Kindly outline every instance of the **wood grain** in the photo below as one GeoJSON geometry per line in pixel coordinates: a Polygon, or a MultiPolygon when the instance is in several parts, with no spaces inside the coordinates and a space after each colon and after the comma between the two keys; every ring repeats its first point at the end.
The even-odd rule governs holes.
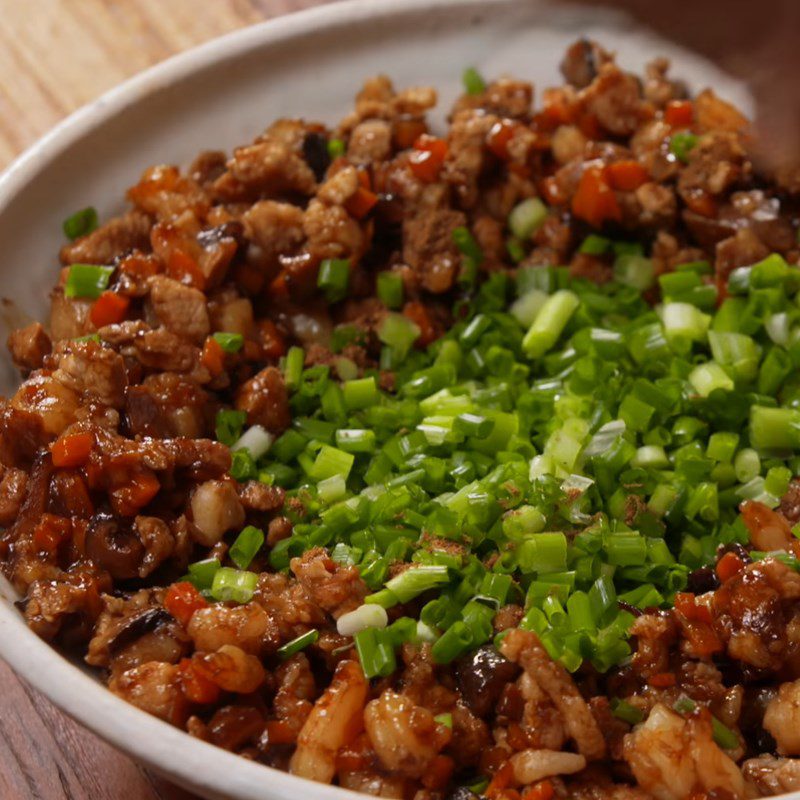
{"type": "MultiPolygon", "coordinates": [[[[0,169],[65,116],[128,77],[176,53],[229,31],[295,10],[317,5],[328,0],[0,0],[0,169]]],[[[0,799],[5,800],[190,800],[193,796],[152,775],[72,721],[25,684],[0,661],[0,799]]]]}

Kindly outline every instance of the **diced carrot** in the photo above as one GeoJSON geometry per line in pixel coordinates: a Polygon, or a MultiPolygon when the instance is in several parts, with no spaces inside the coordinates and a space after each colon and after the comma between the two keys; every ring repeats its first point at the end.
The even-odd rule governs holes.
{"type": "Polygon", "coordinates": [[[267,358],[277,359],[286,354],[286,344],[283,336],[280,331],[272,320],[264,319],[259,324],[259,330],[263,355],[267,358]]]}
{"type": "Polygon", "coordinates": [[[403,308],[402,313],[419,327],[421,334],[414,344],[418,347],[425,347],[437,338],[437,332],[426,306],[422,303],[418,301],[408,301],[403,308]]]}
{"type": "Polygon", "coordinates": [[[112,291],[108,290],[103,292],[92,306],[90,312],[90,318],[93,325],[97,328],[121,322],[125,318],[130,302],[129,298],[112,291]]]}
{"type": "Polygon", "coordinates": [[[135,278],[143,279],[160,273],[160,262],[154,256],[135,253],[123,259],[119,264],[120,272],[135,278]]]}
{"type": "Polygon", "coordinates": [[[57,467],[70,468],[80,467],[87,462],[94,443],[94,435],[88,431],[63,435],[52,444],[51,453],[53,465],[57,467]]]}
{"type": "Polygon", "coordinates": [[[663,673],[658,673],[653,675],[648,679],[648,683],[655,688],[668,688],[676,684],[676,677],[674,673],[667,672],[663,673]]]}
{"type": "Polygon", "coordinates": [[[225,352],[219,343],[213,337],[209,336],[205,341],[200,360],[203,365],[208,369],[212,376],[216,377],[224,372],[225,366],[225,352]]]}
{"type": "Polygon", "coordinates": [[[733,552],[729,552],[724,554],[717,564],[716,569],[717,575],[723,583],[740,572],[745,566],[741,558],[733,552]]]}
{"type": "Polygon", "coordinates": [[[208,603],[194,585],[186,581],[173,583],[168,589],[164,599],[164,606],[168,613],[186,627],[195,611],[207,607],[208,603]]]}
{"type": "MultiPolygon", "coordinates": [[[[266,723],[267,742],[271,745],[274,744],[291,744],[296,743],[297,735],[289,723],[281,720],[271,720],[266,723]]],[[[364,762],[362,757],[361,762],[364,762]]]]}
{"type": "Polygon", "coordinates": [[[357,169],[357,175],[360,186],[365,189],[371,191],[372,189],[372,184],[369,172],[365,169],[357,169]]]}
{"type": "Polygon", "coordinates": [[[594,114],[585,113],[580,115],[577,125],[582,134],[589,139],[594,140],[600,139],[603,134],[603,129],[598,119],[594,114]]]}
{"type": "Polygon", "coordinates": [[[221,693],[219,687],[195,668],[191,659],[183,658],[178,665],[178,676],[181,689],[185,697],[193,703],[204,704],[210,704],[217,701],[221,693]]]}
{"type": "Polygon", "coordinates": [[[706,192],[701,190],[696,190],[684,196],[684,200],[688,208],[695,213],[707,217],[715,217],[717,213],[717,204],[713,196],[706,192]]]}
{"type": "Polygon", "coordinates": [[[34,529],[33,538],[34,544],[37,550],[44,551],[51,553],[55,552],[60,544],[68,539],[72,532],[72,525],[69,519],[48,513],[44,513],[34,529]]]}
{"type": "Polygon", "coordinates": [[[285,269],[271,281],[266,295],[272,299],[286,299],[289,295],[287,281],[287,275],[285,269]]]}
{"type": "Polygon", "coordinates": [[[554,797],[555,791],[552,783],[549,779],[545,779],[528,788],[522,795],[522,800],[550,800],[554,797]]]}
{"type": "Polygon", "coordinates": [[[650,179],[647,171],[638,161],[632,160],[624,160],[613,163],[607,167],[607,173],[610,184],[615,189],[622,191],[634,191],[650,179]]]}
{"type": "Polygon", "coordinates": [[[506,760],[494,775],[485,792],[486,796],[491,798],[493,794],[506,789],[510,786],[514,778],[514,773],[513,766],[510,760],[506,760]]]}
{"type": "Polygon", "coordinates": [[[438,180],[442,168],[446,159],[448,151],[448,146],[445,140],[424,134],[415,141],[414,148],[409,156],[409,168],[416,178],[425,183],[432,183],[438,180]]]}
{"type": "Polygon", "coordinates": [[[507,160],[510,156],[508,146],[513,138],[516,131],[517,124],[511,120],[505,119],[495,123],[490,130],[487,139],[486,144],[489,150],[500,159],[507,160]]]}
{"type": "Polygon", "coordinates": [[[675,595],[674,608],[688,620],[705,623],[712,623],[712,617],[708,607],[703,603],[698,603],[694,594],[689,592],[680,592],[675,595]]]}
{"type": "Polygon", "coordinates": [[[612,188],[609,184],[603,167],[597,166],[589,166],[584,169],[577,189],[572,200],[572,211],[575,216],[587,222],[595,228],[600,228],[606,220],[621,220],[621,212],[612,188]]]}
{"type": "Polygon", "coordinates": [[[349,198],[344,205],[349,214],[357,219],[362,219],[367,216],[372,209],[378,202],[378,196],[372,191],[361,186],[359,186],[354,195],[349,198]]]}
{"type": "Polygon", "coordinates": [[[415,117],[399,117],[393,124],[393,143],[398,150],[404,150],[413,147],[414,143],[418,138],[427,133],[427,125],[423,119],[415,117]]]}
{"type": "Polygon", "coordinates": [[[202,290],[205,288],[205,276],[194,258],[179,248],[175,248],[170,253],[167,265],[167,274],[174,279],[193,287],[202,290]]]}
{"type": "Polygon", "coordinates": [[[422,778],[422,783],[425,788],[434,791],[443,789],[449,782],[454,770],[455,765],[453,759],[447,756],[440,754],[433,759],[422,778]]]}
{"type": "Polygon", "coordinates": [[[554,88],[544,90],[543,97],[543,108],[540,116],[543,122],[549,127],[554,128],[560,125],[572,123],[575,117],[574,108],[564,89],[554,88]]]}
{"type": "Polygon", "coordinates": [[[694,107],[692,101],[688,100],[675,100],[669,102],[664,113],[664,119],[667,124],[674,128],[684,128],[688,127],[692,124],[694,117],[694,107]]]}
{"type": "Polygon", "coordinates": [[[161,488],[159,480],[153,472],[145,467],[140,467],[126,482],[112,490],[110,494],[113,510],[117,513],[124,516],[133,516],[153,499],[161,488]]]}

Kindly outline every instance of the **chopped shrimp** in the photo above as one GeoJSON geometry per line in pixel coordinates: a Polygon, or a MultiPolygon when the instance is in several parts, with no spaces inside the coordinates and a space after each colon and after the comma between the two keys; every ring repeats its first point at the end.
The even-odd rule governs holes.
{"type": "Polygon", "coordinates": [[[309,664],[308,659],[304,653],[299,653],[279,666],[275,672],[275,677],[278,682],[278,688],[274,701],[274,710],[279,719],[289,724],[294,732],[299,732],[313,708],[313,700],[317,693],[315,680],[309,664]]]}
{"type": "Polygon", "coordinates": [[[561,714],[533,677],[525,671],[518,681],[518,686],[525,702],[525,706],[523,711],[522,724],[532,743],[551,750],[559,750],[567,740],[561,714]]]}
{"type": "Polygon", "coordinates": [[[266,674],[259,659],[246,653],[240,648],[226,643],[215,652],[206,654],[195,653],[193,660],[195,667],[210,680],[224,690],[244,694],[253,693],[264,682],[266,674]]]}
{"type": "Polygon", "coordinates": [[[750,759],[743,764],[743,772],[747,781],[754,786],[758,796],[767,795],[775,795],[800,790],[800,759],[777,758],[769,755],[765,755],[750,759]]]}
{"type": "Polygon", "coordinates": [[[742,799],[745,795],[744,780],[738,767],[713,741],[709,717],[695,717],[687,720],[661,704],[657,704],[643,724],[625,738],[624,756],[640,786],[659,800],[683,800],[696,792],[726,792],[733,797],[742,799]]]}
{"type": "Polygon", "coordinates": [[[424,775],[433,760],[450,741],[451,731],[447,726],[437,723],[430,711],[413,703],[403,695],[387,690],[377,699],[368,704],[364,714],[365,727],[370,740],[381,762],[389,771],[401,773],[409,777],[418,778],[424,775]]]}
{"type": "Polygon", "coordinates": [[[782,684],[776,696],[768,703],[763,720],[763,726],[776,740],[778,752],[783,755],[800,755],[800,680],[782,684]]]}
{"type": "Polygon", "coordinates": [[[520,664],[533,681],[541,687],[561,714],[568,734],[575,742],[580,753],[590,760],[600,759],[605,756],[606,748],[604,739],[597,723],[588,705],[579,692],[573,680],[562,666],[551,659],[534,633],[517,629],[511,631],[502,642],[501,651],[506,658],[520,664]]]}
{"type": "Polygon", "coordinates": [[[172,664],[160,662],[148,662],[127,670],[112,678],[108,685],[111,691],[141,709],[175,725],[182,725],[188,714],[188,704],[180,688],[178,678],[178,667],[172,664]]]}
{"type": "Polygon", "coordinates": [[[527,749],[514,754],[510,760],[513,768],[514,780],[521,785],[527,785],[555,775],[573,774],[585,768],[587,763],[586,758],[579,754],[542,749],[527,749]]]}
{"type": "Polygon", "coordinates": [[[795,539],[791,532],[791,526],[783,515],[771,509],[763,503],[748,500],[742,503],[740,508],[743,520],[750,534],[752,543],[757,549],[766,551],[787,550],[791,551],[791,546],[795,539]]]}
{"type": "Polygon", "coordinates": [[[258,604],[250,603],[236,607],[229,607],[222,605],[212,605],[198,610],[192,616],[187,630],[193,640],[197,650],[212,653],[218,650],[224,645],[235,645],[247,653],[255,655],[260,653],[266,641],[271,640],[278,641],[277,626],[269,614],[258,604]]]}
{"type": "Polygon", "coordinates": [[[297,747],[290,763],[290,771],[299,776],[324,783],[331,783],[336,771],[335,759],[338,750],[356,735],[363,722],[363,712],[368,690],[368,684],[358,663],[354,661],[344,661],[339,664],[331,683],[315,705],[299,734],[297,747]]]}

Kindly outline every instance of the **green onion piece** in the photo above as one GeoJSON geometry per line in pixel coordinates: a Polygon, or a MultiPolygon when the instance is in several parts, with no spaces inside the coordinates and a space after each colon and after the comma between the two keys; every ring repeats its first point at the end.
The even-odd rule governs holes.
{"type": "Polygon", "coordinates": [[[212,597],[217,601],[226,602],[232,601],[242,604],[247,603],[252,599],[258,580],[258,575],[253,572],[241,571],[226,567],[222,567],[215,573],[210,592],[212,597]]]}
{"type": "Polygon", "coordinates": [[[737,449],[739,442],[739,438],[738,434],[729,432],[715,432],[709,438],[706,450],[707,457],[719,462],[727,463],[732,461],[737,449]]]}
{"type": "Polygon", "coordinates": [[[739,738],[734,731],[729,728],[713,715],[712,718],[712,735],[714,740],[722,749],[731,750],[738,748],[740,744],[739,738]]]}
{"type": "Polygon", "coordinates": [[[465,92],[469,95],[479,95],[486,91],[486,82],[476,68],[472,67],[467,67],[462,74],[462,81],[465,92]]]}
{"type": "Polygon", "coordinates": [[[456,433],[460,433],[466,436],[472,436],[483,439],[487,437],[493,430],[495,426],[495,420],[487,417],[469,413],[464,413],[454,417],[452,428],[456,433]]]}
{"type": "Polygon", "coordinates": [[[690,151],[696,146],[698,139],[697,135],[687,132],[677,132],[671,136],[669,147],[670,152],[679,160],[684,163],[688,163],[690,151]]]}
{"type": "Polygon", "coordinates": [[[346,482],[343,476],[337,474],[318,482],[317,486],[318,496],[322,503],[329,504],[342,499],[347,493],[346,482]]]}
{"type": "Polygon", "coordinates": [[[688,379],[699,396],[706,397],[714,391],[720,389],[731,392],[734,388],[734,383],[722,367],[712,361],[695,367],[689,375],[688,379]]]}
{"type": "Polygon", "coordinates": [[[232,545],[229,552],[230,558],[239,569],[246,570],[262,546],[265,539],[263,531],[253,526],[248,525],[241,532],[232,545]]]}
{"type": "Polygon", "coordinates": [[[581,303],[574,292],[567,290],[561,290],[550,296],[539,312],[536,318],[523,339],[522,346],[524,351],[532,358],[539,358],[554,346],[567,324],[570,318],[581,303]]]}
{"type": "Polygon", "coordinates": [[[686,714],[691,713],[695,710],[697,706],[696,702],[683,694],[673,705],[673,709],[680,714],[686,714]]]}
{"type": "Polygon", "coordinates": [[[97,333],[94,333],[79,337],[75,337],[72,341],[77,342],[93,342],[100,343],[101,341],[100,335],[97,333]]]}
{"type": "Polygon", "coordinates": [[[540,533],[546,525],[546,517],[538,508],[528,505],[523,505],[506,513],[503,517],[502,524],[502,531],[508,538],[518,540],[531,534],[540,533]]]}
{"type": "Polygon", "coordinates": [[[611,701],[611,709],[614,716],[632,725],[636,725],[644,720],[644,713],[639,709],[622,699],[616,698],[611,701]]]}
{"type": "Polygon", "coordinates": [[[654,283],[655,277],[654,266],[652,260],[643,256],[632,253],[624,253],[616,257],[613,267],[615,278],[621,283],[642,291],[649,289],[654,283]]]}
{"type": "Polygon", "coordinates": [[[761,461],[758,452],[751,448],[744,448],[737,453],[734,460],[735,478],[741,483],[747,483],[760,475],[761,469],[761,461]]]}
{"type": "Polygon", "coordinates": [[[519,264],[526,258],[526,251],[522,243],[517,239],[513,237],[509,237],[506,241],[506,251],[514,264],[519,264]]]}
{"type": "Polygon", "coordinates": [[[92,232],[98,227],[98,214],[95,208],[90,206],[76,212],[64,220],[63,225],[63,232],[67,238],[73,241],[92,232]]]}
{"type": "Polygon", "coordinates": [[[242,334],[229,332],[215,332],[212,337],[221,347],[225,352],[232,353],[238,352],[242,347],[244,342],[244,338],[242,334]]]}
{"type": "Polygon", "coordinates": [[[758,450],[795,450],[800,449],[800,410],[789,408],[776,408],[754,405],[750,410],[749,432],[751,445],[758,450]]]}
{"type": "Polygon", "coordinates": [[[322,289],[329,302],[338,302],[346,296],[350,277],[350,259],[324,259],[320,264],[317,283],[318,288],[322,289]]]}
{"type": "Polygon", "coordinates": [[[434,720],[438,723],[452,729],[453,725],[453,718],[452,713],[442,713],[434,717],[434,720]]]}
{"type": "Polygon", "coordinates": [[[509,312],[523,327],[528,328],[532,325],[548,298],[547,293],[537,289],[532,289],[517,299],[509,308],[509,312]]]}
{"type": "Polygon", "coordinates": [[[421,333],[420,328],[411,320],[401,314],[392,312],[387,315],[377,329],[379,340],[395,351],[399,359],[403,359],[421,333]]]}
{"type": "Polygon", "coordinates": [[[452,235],[453,241],[462,254],[473,261],[477,266],[482,263],[484,256],[482,251],[469,229],[463,226],[459,226],[453,230],[452,235]]]}
{"type": "Polygon", "coordinates": [[[71,264],[64,287],[64,296],[73,297],[96,299],[108,288],[110,278],[114,271],[114,267],[85,264],[71,264]]]}
{"type": "Polygon", "coordinates": [[[467,625],[463,622],[457,621],[451,625],[433,645],[431,651],[435,663],[442,664],[448,664],[469,650],[472,644],[472,635],[467,625]]]}
{"type": "Polygon", "coordinates": [[[209,558],[189,565],[187,579],[198,589],[202,591],[211,589],[213,582],[214,576],[221,566],[220,561],[216,558],[209,558]]]}
{"type": "Polygon", "coordinates": [[[332,160],[344,155],[346,151],[346,144],[343,139],[336,138],[328,140],[327,147],[328,153],[332,160]]]}
{"type": "Polygon", "coordinates": [[[352,454],[324,444],[320,449],[311,468],[310,477],[318,481],[338,475],[346,480],[352,468],[355,458],[352,454]]]}
{"type": "Polygon", "coordinates": [[[249,451],[245,449],[240,449],[235,451],[231,455],[232,460],[229,474],[238,482],[244,482],[255,479],[258,473],[257,465],[249,451]]]}
{"type": "Polygon", "coordinates": [[[386,307],[394,310],[398,309],[402,306],[404,297],[404,287],[402,278],[399,273],[390,271],[383,271],[378,274],[376,281],[377,296],[386,307]]]}
{"type": "Polygon", "coordinates": [[[711,318],[689,303],[672,302],[663,304],[659,311],[661,318],[665,336],[670,343],[680,343],[684,341],[701,341],[705,339],[711,318]]]}
{"type": "Polygon", "coordinates": [[[342,384],[342,389],[344,397],[344,404],[349,411],[364,409],[376,404],[379,399],[379,391],[374,377],[370,376],[364,378],[347,381],[342,384]]]}
{"type": "Polygon", "coordinates": [[[247,413],[243,411],[223,409],[217,412],[215,423],[215,433],[217,440],[226,445],[231,446],[240,438],[243,427],[247,419],[247,413]]]}
{"type": "Polygon", "coordinates": [[[284,365],[284,381],[288,389],[295,389],[300,385],[305,361],[305,354],[303,349],[296,346],[291,346],[286,355],[284,365]]]}
{"type": "Polygon", "coordinates": [[[357,651],[365,676],[369,679],[376,677],[386,677],[392,674],[396,668],[396,661],[391,639],[387,632],[373,628],[367,628],[355,634],[354,639],[357,651]]]}
{"type": "Polygon", "coordinates": [[[313,644],[319,639],[319,631],[316,629],[312,629],[290,641],[279,648],[277,652],[281,660],[288,660],[289,658],[313,644]]]}
{"type": "MultiPolygon", "coordinates": [[[[432,565],[424,565],[408,569],[393,578],[385,584],[385,588],[395,597],[398,603],[405,603],[427,590],[449,583],[448,570],[446,566],[432,565]]],[[[367,597],[364,602],[369,602],[371,598],[367,597]]]]}
{"type": "Polygon", "coordinates": [[[376,435],[374,431],[369,429],[338,429],[335,434],[336,446],[343,451],[350,453],[370,453],[375,452],[376,446],[376,435]]]}
{"type": "Polygon", "coordinates": [[[582,254],[597,256],[607,253],[611,248],[612,244],[610,240],[604,237],[594,234],[589,234],[584,240],[578,250],[582,254]]]}
{"type": "Polygon", "coordinates": [[[509,228],[516,239],[523,241],[529,240],[543,224],[548,214],[548,207],[538,198],[529,198],[516,205],[509,215],[508,222],[509,228]]]}

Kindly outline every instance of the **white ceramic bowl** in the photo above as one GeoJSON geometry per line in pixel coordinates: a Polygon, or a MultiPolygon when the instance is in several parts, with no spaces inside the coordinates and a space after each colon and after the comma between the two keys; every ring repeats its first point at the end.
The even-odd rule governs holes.
{"type": "MultiPolygon", "coordinates": [[[[748,107],[746,92],[707,63],[630,26],[617,15],[530,0],[353,0],[311,10],[236,32],[170,60],[125,83],[69,118],[28,151],[0,179],[0,238],[6,249],[0,268],[0,294],[31,315],[44,319],[47,294],[57,275],[62,220],[77,208],[95,204],[103,218],[121,210],[124,191],[152,163],[187,163],[201,149],[226,148],[252,139],[273,118],[299,115],[332,123],[352,107],[352,99],[364,78],[383,71],[399,85],[435,85],[440,91],[440,108],[446,109],[458,92],[463,68],[472,64],[489,76],[507,72],[535,81],[537,87],[560,84],[557,67],[567,43],[586,34],[617,50],[621,64],[636,70],[656,54],[673,56],[677,73],[696,85],[713,85],[731,99],[748,107]]],[[[73,717],[142,763],[205,797],[250,800],[340,800],[359,794],[315,784],[246,760],[195,739],[116,698],[79,665],[70,662],[30,632],[13,605],[13,590],[0,578],[0,655],[25,679],[73,717]]],[[[19,380],[6,356],[0,371],[0,392],[11,393],[19,380]]]]}

